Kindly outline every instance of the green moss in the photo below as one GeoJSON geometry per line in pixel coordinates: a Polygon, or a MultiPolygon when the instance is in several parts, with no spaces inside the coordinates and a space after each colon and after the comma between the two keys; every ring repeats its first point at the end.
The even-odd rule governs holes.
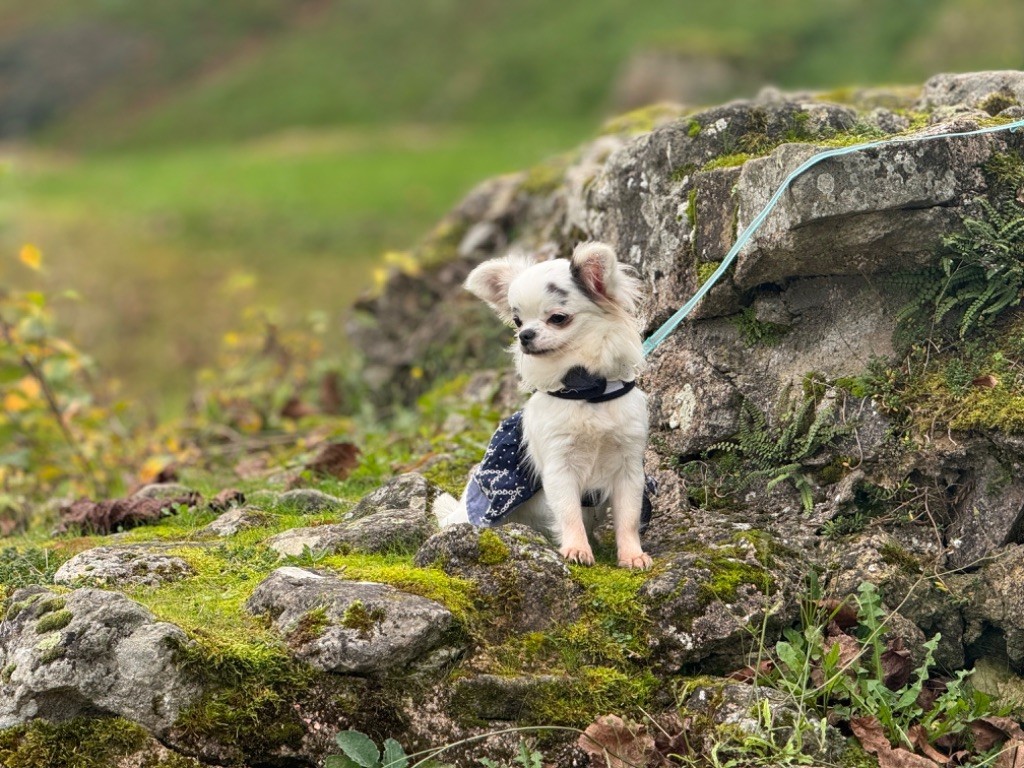
{"type": "Polygon", "coordinates": [[[551,158],[528,169],[520,187],[521,191],[531,195],[541,195],[551,193],[560,186],[564,180],[566,171],[571,164],[575,157],[575,153],[565,153],[551,158]]]}
{"type": "Polygon", "coordinates": [[[246,754],[261,755],[283,746],[297,748],[306,729],[293,705],[311,685],[315,674],[310,668],[293,660],[282,643],[256,650],[251,648],[244,656],[237,647],[232,655],[226,655],[221,647],[193,643],[176,647],[176,661],[203,684],[203,693],[199,700],[179,714],[176,724],[187,741],[210,740],[239,747],[246,754]]]}
{"type": "MultiPolygon", "coordinates": [[[[143,727],[119,718],[81,718],[62,723],[54,723],[38,720],[0,732],[0,764],[6,768],[107,768],[119,764],[120,759],[144,749],[149,743],[149,737],[143,727]]],[[[191,761],[186,765],[194,766],[199,764],[191,761]]],[[[159,768],[157,762],[151,768],[159,768]]]]}
{"type": "Polygon", "coordinates": [[[65,608],[65,602],[64,598],[58,597],[44,599],[39,603],[36,609],[35,614],[38,618],[55,611],[58,611],[65,608]]]}
{"type": "Polygon", "coordinates": [[[676,168],[670,173],[669,178],[671,182],[676,183],[681,182],[698,170],[698,167],[693,163],[687,163],[676,168]]]}
{"type": "Polygon", "coordinates": [[[326,614],[326,608],[320,607],[306,612],[300,618],[293,628],[288,632],[287,639],[288,644],[293,647],[299,647],[304,646],[322,636],[331,623],[326,614]]]}
{"type": "Polygon", "coordinates": [[[993,92],[980,102],[979,108],[987,113],[991,116],[995,116],[1004,110],[1019,104],[1019,101],[1014,97],[1012,93],[1002,92],[993,92]]]}
{"type": "Polygon", "coordinates": [[[450,214],[439,222],[416,248],[415,253],[416,260],[420,265],[428,266],[446,263],[456,257],[458,246],[468,230],[468,226],[466,222],[450,214]]]}
{"type": "Polygon", "coordinates": [[[1019,188],[1024,186],[1024,158],[1019,152],[995,152],[983,165],[984,172],[993,185],[1003,190],[1015,192],[1019,188]]]}
{"type": "Polygon", "coordinates": [[[485,565],[498,565],[507,562],[511,554],[510,548],[493,529],[485,529],[480,532],[478,543],[478,561],[485,565]]]}
{"type": "Polygon", "coordinates": [[[61,635],[48,635],[36,644],[35,649],[39,655],[39,660],[41,664],[47,664],[57,660],[64,656],[65,651],[61,635]]]}
{"type": "Polygon", "coordinates": [[[368,609],[362,601],[357,599],[350,603],[339,622],[341,626],[356,631],[363,638],[369,638],[374,630],[386,616],[384,610],[379,608],[368,609]]]}
{"type": "Polygon", "coordinates": [[[725,168],[741,166],[756,155],[746,152],[739,152],[737,153],[727,154],[716,157],[701,167],[701,171],[708,171],[720,168],[725,168]]]}
{"type": "Polygon", "coordinates": [[[720,266],[722,262],[720,261],[714,261],[712,262],[700,262],[697,266],[697,273],[698,287],[703,286],[713,276],[715,272],[720,266]]]}
{"type": "Polygon", "coordinates": [[[418,595],[441,602],[462,624],[476,619],[476,587],[471,581],[449,576],[438,568],[420,568],[413,565],[412,556],[395,554],[383,555],[353,554],[324,557],[319,563],[320,567],[335,569],[343,572],[347,578],[388,584],[409,593],[418,595]]]}
{"type": "MultiPolygon", "coordinates": [[[[649,105],[630,111],[614,117],[605,122],[601,130],[602,135],[617,134],[637,135],[649,132],[660,125],[667,123],[682,116],[686,110],[678,104],[663,102],[649,105]]],[[[690,128],[688,124],[688,133],[690,128]]]]}
{"type": "Polygon", "coordinates": [[[11,663],[6,665],[0,673],[0,681],[6,684],[10,682],[17,667],[17,663],[11,663]]]}
{"type": "Polygon", "coordinates": [[[851,466],[851,459],[847,456],[838,456],[815,473],[815,477],[820,484],[827,485],[832,485],[839,482],[849,474],[851,466]]]}
{"type": "Polygon", "coordinates": [[[700,122],[692,118],[687,125],[687,135],[692,138],[696,138],[701,133],[702,129],[700,122]]]}
{"type": "Polygon", "coordinates": [[[658,684],[654,674],[648,669],[630,675],[614,668],[598,666],[581,670],[578,675],[543,682],[537,685],[527,701],[527,716],[522,724],[535,724],[584,727],[602,714],[613,712],[622,716],[640,718],[648,708],[658,684]]]}
{"type": "Polygon", "coordinates": [[[730,604],[738,599],[738,590],[743,585],[752,585],[765,594],[771,594],[774,586],[774,580],[770,573],[762,566],[753,564],[723,552],[715,552],[698,562],[712,571],[710,580],[700,585],[699,596],[703,605],[717,600],[730,604]]]}
{"type": "Polygon", "coordinates": [[[887,541],[879,550],[880,557],[884,563],[896,566],[908,574],[920,574],[922,571],[921,563],[918,558],[895,542],[887,541]]]}
{"type": "Polygon", "coordinates": [[[68,625],[73,619],[73,615],[71,611],[64,609],[45,614],[38,620],[35,627],[36,632],[42,634],[61,629],[68,625]]]}
{"type": "Polygon", "coordinates": [[[688,193],[688,203],[686,213],[688,223],[691,229],[695,229],[697,225],[697,211],[696,206],[697,196],[697,192],[696,188],[691,188],[688,193]]]}
{"type": "Polygon", "coordinates": [[[752,305],[742,309],[740,313],[730,318],[731,322],[738,328],[741,339],[749,346],[776,346],[791,329],[787,326],[757,319],[756,310],[752,305]]]}

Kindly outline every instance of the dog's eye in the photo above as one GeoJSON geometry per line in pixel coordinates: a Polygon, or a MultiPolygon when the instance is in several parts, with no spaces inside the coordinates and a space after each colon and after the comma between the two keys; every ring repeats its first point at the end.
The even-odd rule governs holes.
{"type": "Polygon", "coordinates": [[[548,319],[548,323],[555,326],[561,326],[567,323],[570,318],[565,314],[558,313],[551,315],[548,319]]]}
{"type": "Polygon", "coordinates": [[[518,328],[522,326],[522,322],[520,318],[518,316],[514,316],[513,321],[514,325],[518,328]]]}

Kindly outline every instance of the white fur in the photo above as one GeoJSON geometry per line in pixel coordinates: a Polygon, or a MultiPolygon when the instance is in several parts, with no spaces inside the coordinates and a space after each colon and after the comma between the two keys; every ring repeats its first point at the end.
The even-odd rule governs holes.
{"type": "MultiPolygon", "coordinates": [[[[648,429],[646,396],[638,389],[604,403],[559,399],[545,393],[562,387],[561,380],[576,365],[609,380],[633,381],[643,362],[639,324],[635,315],[640,283],[617,261],[612,247],[599,242],[579,244],[570,260],[559,259],[535,264],[521,255],[494,259],[477,266],[466,280],[466,288],[488,303],[505,322],[517,326],[520,335],[510,348],[524,389],[535,392],[524,409],[524,434],[528,458],[542,479],[543,490],[513,513],[506,521],[525,523],[543,532],[559,545],[561,554],[568,560],[589,564],[594,562],[588,535],[610,505],[614,523],[619,564],[631,568],[650,568],[651,558],[642,551],[639,530],[644,483],[643,458],[648,429]],[[603,501],[598,508],[582,509],[580,501],[585,491],[598,492],[603,501]],[[523,344],[519,340],[524,333],[533,337],[523,344]],[[559,325],[559,315],[572,319],[559,325]]],[[[465,493],[458,507],[448,504],[439,516],[442,526],[467,521],[465,493]]]]}

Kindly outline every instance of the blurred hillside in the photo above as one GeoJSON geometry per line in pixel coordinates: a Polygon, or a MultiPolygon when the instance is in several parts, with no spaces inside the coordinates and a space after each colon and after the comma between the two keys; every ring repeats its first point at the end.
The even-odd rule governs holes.
{"type": "MultiPolygon", "coordinates": [[[[607,115],[650,99],[673,98],[695,104],[752,94],[765,83],[830,90],[854,83],[919,82],[939,70],[1024,67],[1024,6],[1012,0],[860,0],[703,3],[695,0],[574,0],[566,2],[475,0],[182,0],[142,3],[129,0],[4,0],[0,5],[0,139],[14,141],[0,156],[8,172],[0,177],[0,248],[9,256],[25,241],[39,245],[49,266],[41,288],[76,287],[85,300],[64,310],[81,341],[139,397],[177,396],[248,307],[276,307],[295,316],[315,307],[330,310],[328,335],[341,344],[340,311],[369,284],[384,251],[405,249],[474,182],[491,175],[528,166],[593,134],[607,115]]],[[[0,281],[25,281],[16,267],[0,266],[0,281]]]]}
{"type": "Polygon", "coordinates": [[[918,82],[938,70],[1013,68],[1024,63],[1019,31],[1024,27],[1024,8],[1012,0],[858,0],[701,3],[676,0],[563,2],[478,0],[336,0],[177,0],[172,3],[140,3],[127,0],[5,0],[0,15],[0,133],[38,135],[50,142],[78,146],[133,146],[238,139],[287,128],[404,122],[514,122],[592,121],[607,111],[613,83],[632,56],[645,52],[688,62],[709,81],[705,99],[719,99],[768,81],[787,87],[835,87],[838,83],[918,82]],[[718,65],[719,77],[709,77],[708,61],[718,65]]]}

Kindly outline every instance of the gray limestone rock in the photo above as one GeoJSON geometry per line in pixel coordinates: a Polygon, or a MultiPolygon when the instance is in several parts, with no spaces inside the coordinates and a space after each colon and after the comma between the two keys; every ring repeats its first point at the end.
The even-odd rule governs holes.
{"type": "Polygon", "coordinates": [[[306,551],[334,553],[354,550],[372,553],[412,553],[438,529],[432,506],[440,491],[419,474],[409,473],[400,476],[362,499],[346,516],[345,522],[284,531],[267,540],[268,546],[283,556],[297,556],[306,551]]]}
{"type": "Polygon", "coordinates": [[[638,598],[647,607],[656,662],[665,670],[678,671],[699,668],[705,673],[726,673],[746,666],[759,638],[770,645],[798,615],[798,582],[782,562],[763,565],[753,547],[712,546],[700,554],[690,552],[676,556],[655,576],[641,587],[638,598]]]}
{"type": "Polygon", "coordinates": [[[345,506],[345,502],[341,499],[318,490],[301,488],[282,493],[276,498],[276,503],[282,506],[291,507],[305,514],[312,514],[337,511],[345,506]]]}
{"type": "Polygon", "coordinates": [[[95,589],[79,589],[63,595],[35,587],[18,590],[8,601],[4,620],[0,624],[0,666],[5,670],[0,686],[0,729],[38,718],[57,721],[98,714],[116,715],[135,722],[161,737],[171,728],[179,713],[195,701],[201,690],[177,661],[179,650],[190,642],[180,627],[157,621],[147,609],[119,594],[95,589]]]}
{"type": "Polygon", "coordinates": [[[995,654],[1004,655],[1011,669],[1018,674],[1024,673],[1024,545],[1012,545],[1003,549],[993,561],[979,571],[955,582],[960,588],[960,596],[967,601],[963,611],[965,622],[964,643],[971,658],[981,658],[995,654]]]}
{"type": "Polygon", "coordinates": [[[496,639],[511,633],[538,631],[572,620],[578,615],[577,600],[579,589],[572,580],[568,568],[560,556],[540,534],[523,525],[512,524],[492,529],[479,529],[467,522],[449,527],[428,539],[416,554],[415,563],[419,567],[439,566],[446,574],[475,581],[481,598],[496,615],[489,629],[496,639]]]}
{"type": "Polygon", "coordinates": [[[195,495],[198,499],[198,493],[193,489],[179,483],[170,482],[168,483],[153,483],[144,486],[133,494],[133,498],[170,499],[195,495]]]}
{"type": "Polygon", "coordinates": [[[274,519],[271,514],[252,506],[245,506],[231,509],[223,513],[212,522],[203,528],[199,533],[221,537],[230,537],[242,531],[263,526],[268,524],[274,519]]]}
{"type": "Polygon", "coordinates": [[[275,571],[260,584],[246,603],[246,609],[253,614],[268,616],[278,631],[283,634],[297,657],[324,671],[364,675],[385,675],[413,668],[429,670],[456,659],[463,647],[451,613],[440,604],[382,584],[351,581],[301,568],[285,567],[275,571]]]}
{"type": "Polygon", "coordinates": [[[183,558],[148,549],[144,546],[109,546],[90,549],[76,555],[62,565],[53,576],[56,584],[75,585],[106,586],[138,584],[155,585],[185,578],[194,574],[194,570],[183,558]]]}
{"type": "Polygon", "coordinates": [[[937,107],[967,107],[982,108],[994,94],[1019,103],[1024,103],[1024,72],[1012,70],[951,74],[939,74],[932,77],[926,82],[917,105],[917,109],[933,109],[937,107]]]}

